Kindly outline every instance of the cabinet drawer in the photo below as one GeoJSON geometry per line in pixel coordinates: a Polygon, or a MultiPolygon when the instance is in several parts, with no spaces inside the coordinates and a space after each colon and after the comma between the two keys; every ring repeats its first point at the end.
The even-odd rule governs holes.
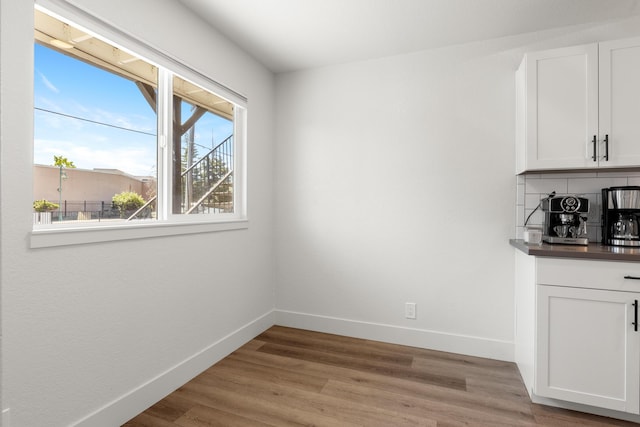
{"type": "Polygon", "coordinates": [[[629,262],[587,260],[580,260],[538,257],[536,267],[536,284],[565,286],[622,291],[640,292],[640,263],[629,262]]]}

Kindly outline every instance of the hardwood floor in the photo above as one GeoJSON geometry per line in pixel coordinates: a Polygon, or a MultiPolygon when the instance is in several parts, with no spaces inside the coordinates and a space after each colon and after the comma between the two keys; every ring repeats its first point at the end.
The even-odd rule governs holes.
{"type": "Polygon", "coordinates": [[[512,363],[357,339],[282,327],[274,326],[127,423],[125,427],[278,426],[489,426],[638,426],[631,423],[533,404],[530,402],[516,366],[512,363]]]}

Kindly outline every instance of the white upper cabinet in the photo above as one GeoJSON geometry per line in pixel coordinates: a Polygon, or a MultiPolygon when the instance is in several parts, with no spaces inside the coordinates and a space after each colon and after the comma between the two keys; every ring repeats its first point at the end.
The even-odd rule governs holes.
{"type": "Polygon", "coordinates": [[[596,44],[591,44],[530,53],[525,56],[516,74],[517,92],[516,126],[517,136],[517,173],[528,171],[640,166],[640,38],[596,44]]]}
{"type": "Polygon", "coordinates": [[[640,38],[600,43],[599,48],[599,129],[600,137],[604,144],[604,152],[600,154],[605,159],[604,166],[617,167],[640,165],[640,38]]]}
{"type": "Polygon", "coordinates": [[[523,121],[519,129],[518,154],[518,171],[594,167],[598,165],[593,160],[593,137],[597,135],[598,123],[598,80],[597,71],[598,65],[597,44],[591,44],[527,54],[518,71],[518,79],[521,83],[518,97],[520,113],[517,118],[523,121]]]}

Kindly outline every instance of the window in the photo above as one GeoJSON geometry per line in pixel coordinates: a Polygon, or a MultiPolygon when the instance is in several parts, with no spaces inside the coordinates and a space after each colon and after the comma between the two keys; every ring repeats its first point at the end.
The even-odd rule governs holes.
{"type": "Polygon", "coordinates": [[[230,96],[219,95],[225,88],[168,57],[123,36],[116,44],[93,32],[36,7],[35,12],[34,129],[34,231],[104,227],[186,223],[210,223],[244,220],[243,159],[245,108],[242,97],[229,90],[230,96]],[[157,62],[147,59],[150,55],[161,59],[157,62]],[[134,47],[121,47],[129,41],[134,47]]]}
{"type": "Polygon", "coordinates": [[[173,121],[173,148],[175,163],[178,167],[173,167],[172,209],[174,214],[213,213],[234,213],[233,194],[233,127],[234,109],[232,104],[178,76],[173,76],[173,117],[181,119],[173,121]]]}

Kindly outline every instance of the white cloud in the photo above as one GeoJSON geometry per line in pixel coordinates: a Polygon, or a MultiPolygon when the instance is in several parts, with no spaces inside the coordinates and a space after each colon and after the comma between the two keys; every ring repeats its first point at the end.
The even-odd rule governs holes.
{"type": "Polygon", "coordinates": [[[46,76],[42,73],[38,71],[39,77],[40,75],[41,80],[48,89],[55,93],[60,93],[60,91],[54,84],[50,82],[46,76]]]}
{"type": "Polygon", "coordinates": [[[92,169],[96,168],[117,169],[132,175],[150,175],[155,165],[156,155],[154,149],[148,149],[137,147],[102,150],[79,145],[73,142],[67,141],[35,139],[34,144],[34,164],[53,165],[53,155],[61,155],[74,162],[77,167],[83,169],[92,169]]]}

